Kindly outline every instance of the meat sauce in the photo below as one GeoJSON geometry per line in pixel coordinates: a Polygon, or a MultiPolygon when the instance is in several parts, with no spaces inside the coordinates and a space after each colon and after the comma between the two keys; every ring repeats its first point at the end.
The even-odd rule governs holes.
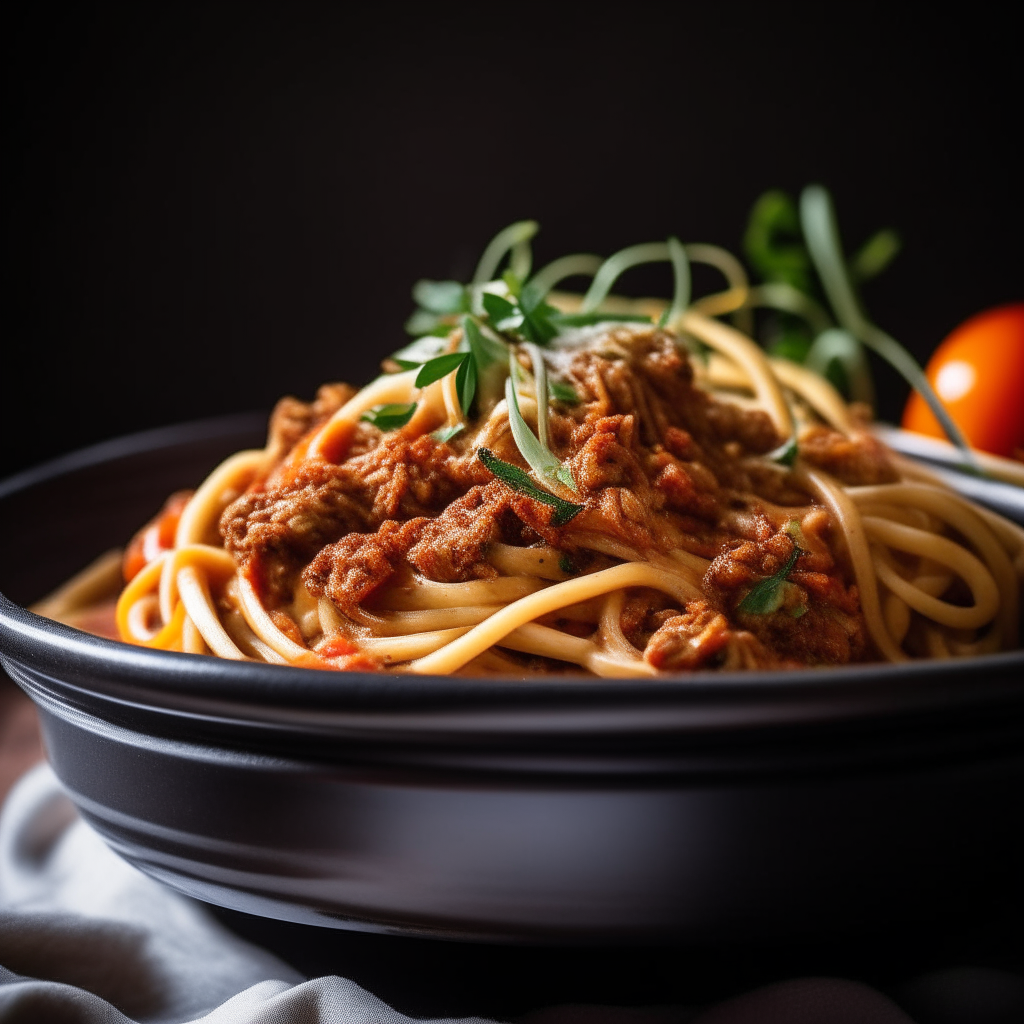
{"type": "MultiPolygon", "coordinates": [[[[622,612],[622,630],[659,670],[685,670],[723,665],[727,648],[746,668],[847,662],[871,655],[855,586],[837,557],[829,514],[795,486],[791,474],[760,457],[782,443],[768,415],[716,400],[695,386],[691,367],[670,336],[653,329],[645,334],[610,332],[601,348],[560,354],[559,374],[581,399],[575,405],[554,402],[550,418],[551,448],[571,465],[583,510],[565,526],[553,526],[551,508],[514,491],[492,476],[475,454],[483,446],[505,461],[523,465],[505,417],[497,417],[446,443],[359,423],[342,462],[296,457],[315,430],[353,393],[343,385],[326,385],[311,404],[282,400],[272,416],[269,445],[277,467],[225,510],[220,525],[224,543],[258,589],[285,633],[296,632],[285,610],[299,580],[313,596],[327,595],[343,611],[352,613],[397,573],[413,571],[440,583],[492,578],[498,573],[486,558],[489,544],[551,545],[580,570],[593,563],[593,537],[636,558],[683,549],[711,560],[703,581],[704,600],[678,607],[658,591],[631,590],[622,612]],[[795,551],[794,524],[801,543],[780,607],[768,614],[751,614],[738,607],[753,585],[779,572],[795,551]]],[[[848,437],[818,426],[800,439],[801,458],[851,485],[896,479],[884,449],[867,432],[848,437]]]]}

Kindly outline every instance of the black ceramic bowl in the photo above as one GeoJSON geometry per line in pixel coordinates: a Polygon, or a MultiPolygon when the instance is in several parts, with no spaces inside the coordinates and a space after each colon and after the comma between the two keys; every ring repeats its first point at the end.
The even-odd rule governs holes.
{"type": "Polygon", "coordinates": [[[62,459],[0,486],[0,588],[0,645],[4,667],[38,704],[49,760],[87,821],[125,858],[158,879],[204,901],[273,918],[348,928],[510,941],[600,941],[834,936],[880,926],[933,925],[1024,903],[1020,810],[1024,796],[1024,652],[953,662],[731,675],[700,674],[638,683],[566,679],[515,682],[318,672],[152,651],[105,641],[35,616],[22,609],[104,549],[124,542],[173,489],[196,484],[221,457],[262,440],[263,421],[247,416],[143,434],[62,459]]]}

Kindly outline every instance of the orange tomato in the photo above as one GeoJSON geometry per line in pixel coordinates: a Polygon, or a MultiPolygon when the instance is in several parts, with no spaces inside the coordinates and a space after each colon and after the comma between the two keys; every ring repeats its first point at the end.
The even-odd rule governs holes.
{"type": "MultiPolygon", "coordinates": [[[[985,311],[965,321],[941,343],[926,367],[926,377],[970,443],[978,449],[1006,457],[1020,457],[1024,444],[1024,303],[1014,303],[985,311]]],[[[946,435],[920,395],[913,391],[905,408],[901,426],[907,430],[942,438],[946,435]]]]}

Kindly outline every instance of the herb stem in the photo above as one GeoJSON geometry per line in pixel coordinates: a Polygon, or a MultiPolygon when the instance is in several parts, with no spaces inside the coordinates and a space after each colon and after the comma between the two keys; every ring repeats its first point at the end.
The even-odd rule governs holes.
{"type": "Polygon", "coordinates": [[[959,428],[937,396],[917,362],[901,344],[871,323],[862,311],[849,278],[842,252],[835,215],[830,196],[823,187],[811,185],[804,189],[800,199],[800,216],[807,247],[825,291],[841,325],[859,341],[873,350],[899,372],[911,386],[921,394],[951,442],[960,448],[968,465],[976,472],[980,471],[970,447],[959,428]]]}
{"type": "Polygon", "coordinates": [[[588,254],[576,254],[559,258],[548,264],[535,274],[528,284],[537,292],[540,298],[545,297],[557,283],[566,278],[577,276],[595,276],[604,261],[600,256],[588,254]]]}
{"type": "Polygon", "coordinates": [[[667,261],[671,259],[667,243],[657,242],[641,244],[625,248],[607,258],[598,270],[581,306],[581,313],[594,312],[607,296],[618,277],[631,267],[646,263],[667,261]]]}
{"type": "Polygon", "coordinates": [[[537,233],[539,226],[536,221],[526,220],[513,223],[496,235],[487,246],[479,261],[472,280],[472,287],[476,293],[483,285],[495,279],[496,273],[502,259],[510,249],[524,245],[537,233]]]}
{"type": "Polygon", "coordinates": [[[542,352],[536,344],[528,342],[523,345],[530,357],[533,369],[537,407],[538,437],[542,446],[549,448],[548,399],[548,388],[547,371],[542,352]]]}

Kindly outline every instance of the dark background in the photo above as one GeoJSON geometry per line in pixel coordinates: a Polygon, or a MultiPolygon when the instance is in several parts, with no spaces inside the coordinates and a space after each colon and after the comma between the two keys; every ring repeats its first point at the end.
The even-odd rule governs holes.
{"type": "MultiPolygon", "coordinates": [[[[141,428],[269,405],[285,391],[308,397],[323,379],[367,380],[381,356],[401,345],[411,283],[418,277],[468,276],[482,247],[496,230],[521,216],[540,219],[539,262],[573,251],[600,252],[677,233],[686,241],[713,241],[738,250],[747,211],[763,189],[821,181],[833,189],[848,250],[883,225],[899,229],[906,249],[864,296],[875,319],[923,358],[963,317],[1021,295],[1020,111],[1015,32],[976,5],[952,15],[904,13],[882,5],[622,5],[605,15],[595,6],[410,9],[380,2],[353,15],[353,6],[145,6],[146,10],[34,7],[5,30],[8,117],[4,160],[5,284],[2,475],[87,443],[141,428]]],[[[624,283],[642,293],[668,288],[668,270],[635,271],[624,283]]],[[[880,412],[898,418],[905,391],[883,372],[880,412]]]]}

